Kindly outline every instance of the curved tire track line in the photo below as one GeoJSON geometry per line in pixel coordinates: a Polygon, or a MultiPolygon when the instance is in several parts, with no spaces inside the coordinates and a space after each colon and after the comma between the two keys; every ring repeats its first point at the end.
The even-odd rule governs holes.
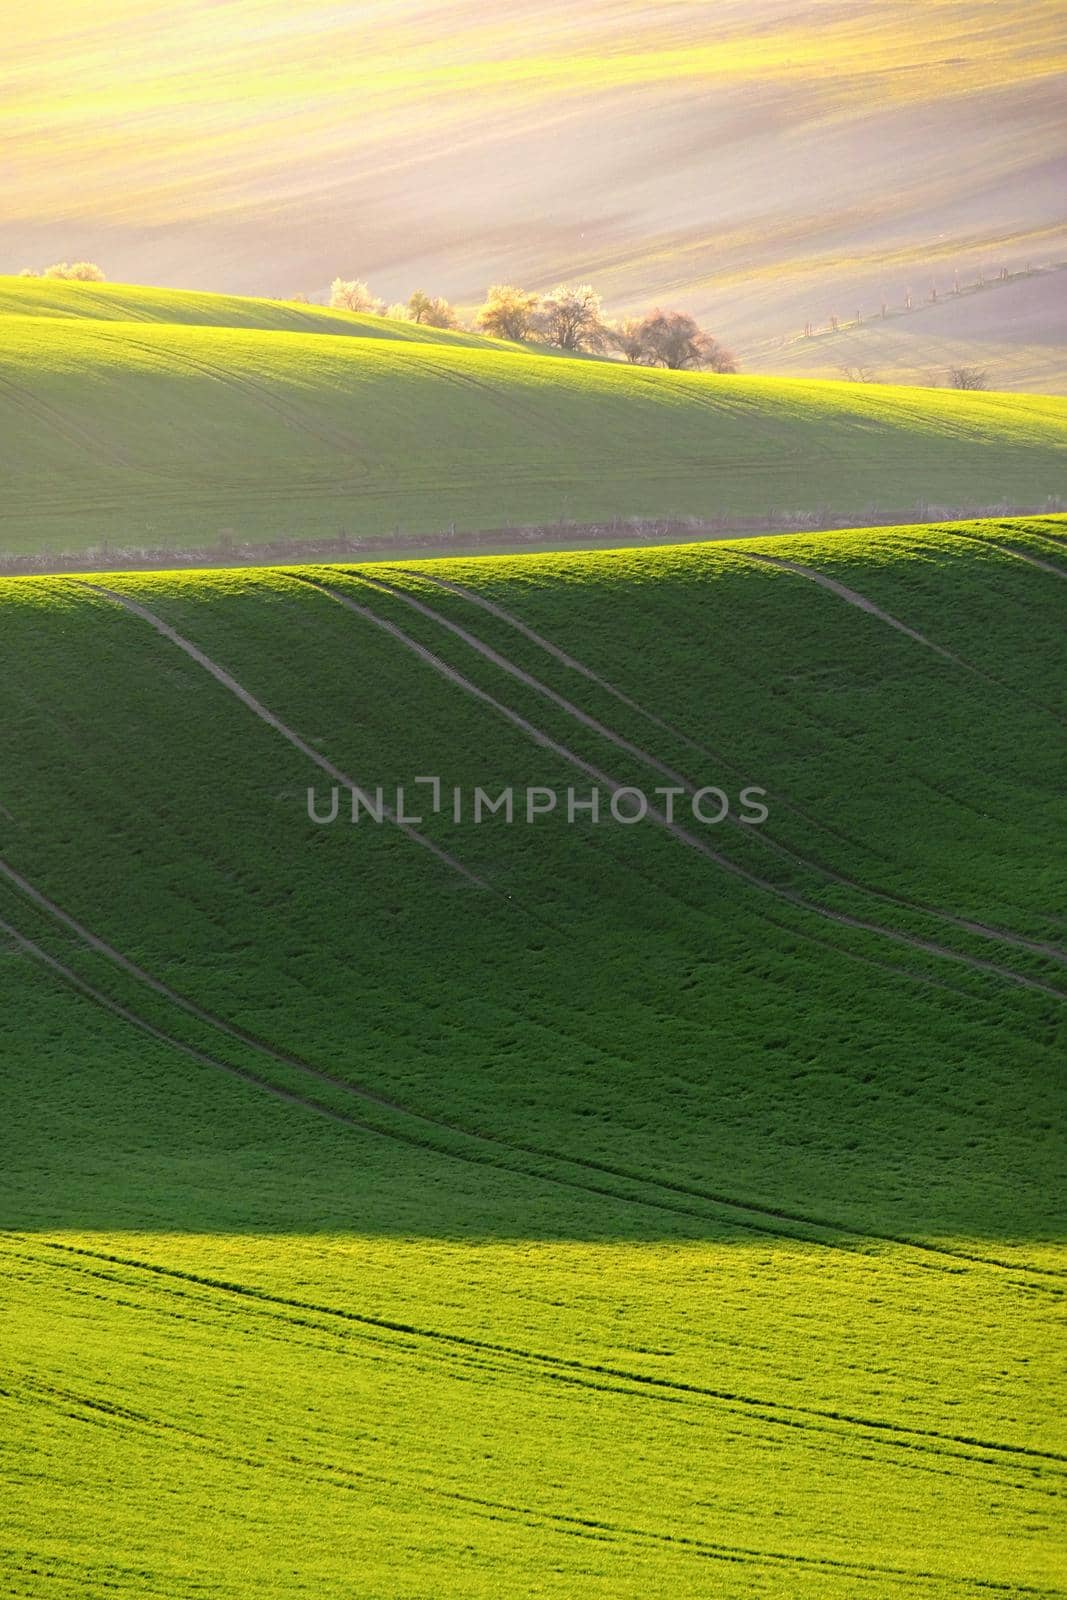
{"type": "Polygon", "coordinates": [[[915,1585],[927,1582],[1049,1598],[1057,1592],[1024,1585],[840,1559],[732,1545],[691,1535],[640,1528],[623,1523],[486,1498],[419,1479],[395,1479],[369,1468],[295,1455],[290,1451],[270,1457],[241,1454],[211,1436],[183,1424],[30,1380],[25,1392],[8,1395],[17,1403],[39,1404],[63,1416],[148,1435],[175,1435],[214,1460],[312,1479],[348,1489],[357,1484],[373,1484],[409,1498],[413,1492],[457,1503],[498,1520],[501,1513],[517,1520],[530,1531],[545,1524],[557,1532],[605,1540],[641,1541],[660,1546],[678,1547],[681,1554],[742,1565],[768,1566],[773,1572],[795,1568],[846,1578],[896,1577],[915,1585]]]}
{"type": "MultiPolygon", "coordinates": [[[[740,1208],[746,1211],[777,1218],[805,1227],[815,1227],[838,1233],[847,1233],[862,1238],[881,1238],[886,1242],[902,1244],[938,1255],[973,1261],[977,1264],[996,1266],[1007,1270],[1036,1272],[1044,1276],[1058,1276],[1059,1274],[1044,1269],[1029,1267],[1020,1268],[1017,1264],[979,1256],[974,1254],[952,1250],[948,1247],[940,1247],[904,1238],[895,1238],[890,1235],[868,1235],[859,1230],[851,1230],[836,1224],[830,1224],[773,1208],[766,1208],[739,1202],[728,1197],[716,1195],[709,1191],[694,1190],[682,1185],[668,1185],[665,1180],[651,1180],[655,1186],[682,1194],[689,1194],[694,1198],[699,1198],[711,1203],[732,1208],[740,1208]]],[[[336,774],[340,780],[352,788],[351,781],[347,779],[320,756],[295,735],[288,730],[251,696],[233,679],[194,646],[185,640],[159,618],[136,602],[113,591],[88,583],[84,583],[80,586],[99,593],[139,615],[167,637],[176,643],[223,683],[226,687],[272,726],[281,731],[303,752],[332,775],[336,774]]],[[[597,1164],[596,1168],[612,1176],[621,1177],[626,1181],[649,1184],[650,1181],[639,1176],[604,1164],[597,1164]]],[[[554,1155],[550,1153],[531,1149],[528,1153],[534,1154],[541,1159],[563,1160],[573,1165],[581,1164],[592,1167],[590,1162],[577,1163],[572,1157],[554,1155]]],[[[733,1224],[755,1231],[782,1233],[781,1229],[776,1230],[763,1228],[750,1222],[733,1224]]],[[[601,1193],[617,1201],[622,1200],[626,1203],[627,1197],[619,1196],[616,1192],[607,1190],[601,1191],[591,1191],[601,1193]]],[[[840,914],[826,912],[825,916],[834,921],[843,921],[847,926],[852,924],[840,914]]],[[[345,597],[333,595],[332,598],[339,598],[340,602],[358,611],[363,610],[345,597]]],[[[365,612],[367,616],[380,625],[386,626],[391,630],[393,626],[384,624],[370,612],[365,612]]],[[[429,841],[425,841],[433,853],[438,854],[438,849],[429,841]]],[[[425,656],[435,663],[437,658],[426,650],[425,656]]],[[[707,850],[702,841],[693,840],[697,847],[707,850]]],[[[566,1185],[566,1180],[552,1180],[570,1187],[582,1187],[574,1184],[566,1185]]],[[[458,870],[468,877],[467,870],[457,863],[458,870]]],[[[647,1202],[636,1200],[632,1203],[656,1205],[656,1202],[647,1202]]],[[[785,891],[781,891],[786,899],[793,900],[792,895],[785,891]]],[[[666,1207],[661,1205],[660,1209],[681,1210],[679,1207],[666,1207]]],[[[700,1215],[700,1220],[709,1221],[706,1216],[700,1215]]],[[[799,900],[796,902],[806,907],[806,902],[799,900]]],[[[730,864],[730,870],[741,871],[730,864]]],[[[451,865],[451,859],[446,854],[445,858],[451,865]]],[[[1058,991],[1048,990],[1049,993],[1056,995],[1058,991]]],[[[899,936],[901,942],[911,942],[899,936]]],[[[723,1219],[719,1221],[732,1222],[729,1218],[723,1219]]],[[[480,696],[483,693],[472,686],[480,696]]],[[[1033,981],[1019,979],[1020,983],[1033,981]]],[[[714,860],[716,853],[710,852],[714,860]]],[[[535,1174],[539,1180],[543,1175],[535,1174]]],[[[481,887],[481,880],[474,879],[478,882],[481,887]]],[[[415,1116],[421,1114],[408,1112],[415,1116]]],[[[612,781],[604,778],[605,783],[612,781]]],[[[332,592],[324,588],[325,593],[332,592]]],[[[414,830],[405,830],[414,834],[414,830]]],[[[420,840],[421,836],[413,835],[420,840]]],[[[423,647],[417,646],[421,652],[423,647]]],[[[516,715],[508,711],[508,715],[516,715]]],[[[596,769],[588,769],[595,773],[596,769]]],[[[484,1135],[479,1137],[490,1138],[484,1135]]],[[[400,630],[394,630],[399,634],[400,630]]],[[[454,1130],[462,1132],[466,1130],[454,1130]]]]}
{"type": "MultiPolygon", "coordinates": [[[[71,583],[90,591],[122,607],[147,623],[191,658],[249,710],[352,795],[366,802],[367,798],[356,782],[325,758],[240,685],[238,681],[197,647],[147,608],[131,598],[101,585],[78,579],[70,579],[71,583]]],[[[445,865],[478,888],[496,893],[489,884],[448,852],[401,820],[385,806],[382,813],[413,842],[427,850],[445,865]]]]}
{"type": "MultiPolygon", "coordinates": [[[[625,694],[595,672],[526,625],[521,619],[477,593],[445,578],[432,578],[429,573],[415,573],[408,568],[399,567],[393,569],[407,578],[421,579],[462,598],[501,619],[563,664],[586,678],[641,717],[701,755],[721,764],[735,773],[741,770],[736,762],[731,762],[714,750],[709,750],[672,726],[625,694]]],[[[835,870],[808,856],[801,856],[788,845],[783,845],[760,829],[757,833],[758,840],[771,848],[845,888],[853,888],[893,906],[898,906],[933,917],[980,938],[1011,944],[1021,949],[1067,963],[1067,951],[1036,939],[1030,939],[989,923],[969,922],[968,918],[959,917],[938,907],[924,904],[873,886],[835,870]]],[[[844,837],[808,815],[783,797],[777,795],[776,800],[803,821],[836,838],[844,837]]],[[[386,584],[377,578],[368,578],[368,574],[357,568],[346,568],[347,573],[363,582],[377,582],[394,594],[405,595],[405,590],[386,584]]],[[[537,681],[518,672],[531,686],[537,681]]],[[[552,698],[559,698],[541,685],[542,690],[552,698]]],[[[436,618],[445,626],[450,626],[445,618],[436,618]]],[[[650,757],[645,757],[651,765],[659,765],[650,757]]],[[[659,770],[669,773],[670,768],[659,766],[659,770]]],[[[624,746],[633,749],[625,740],[624,746]]]]}
{"type": "MultiPolygon", "coordinates": [[[[246,374],[237,375],[233,370],[161,342],[158,346],[146,344],[123,333],[100,333],[99,338],[131,347],[158,359],[162,355],[168,359],[227,387],[278,416],[285,425],[347,454],[360,442],[306,421],[287,408],[277,397],[271,387],[246,374]]],[[[362,475],[366,475],[367,467],[363,464],[362,475]]],[[[354,485],[359,482],[359,477],[351,480],[354,485]]]]}
{"type": "MultiPolygon", "coordinates": [[[[441,1146],[400,1131],[383,1128],[278,1085],[256,1073],[210,1055],[159,1028],[94,987],[1,917],[0,930],[26,955],[48,968],[59,980],[92,1002],[164,1045],[176,1049],[204,1066],[225,1072],[284,1101],[348,1127],[414,1148],[422,1154],[432,1154],[484,1169],[488,1167],[540,1183],[620,1203],[688,1217],[706,1225],[713,1222],[743,1231],[833,1248],[848,1248],[828,1241],[808,1238],[743,1217],[714,1217],[683,1203],[624,1194],[605,1186],[567,1178],[441,1146]]],[[[267,1052],[282,1062],[352,1094],[391,1107],[391,1102],[370,1094],[294,1058],[288,1058],[266,1047],[267,1052]]],[[[509,1151],[524,1148],[490,1136],[474,1134],[401,1106],[402,1112],[451,1132],[457,1132],[509,1151]]],[[[684,1201],[688,1192],[682,1187],[637,1177],[629,1181],[678,1192],[684,1201]]],[[[544,1152],[529,1150],[540,1158],[593,1168],[595,1164],[544,1152]]],[[[612,1169],[604,1166],[603,1171],[612,1175],[612,1169]]],[[[613,1175],[629,1177],[621,1171],[613,1175]]]]}
{"type": "MultiPolygon", "coordinates": [[[[1012,970],[929,941],[814,904],[795,891],[779,886],[735,863],[650,805],[646,815],[659,827],[730,874],[762,892],[783,899],[809,913],[840,925],[881,937],[911,949],[920,950],[1061,1001],[1067,1000],[1065,992],[1012,970]]],[[[302,580],[397,639],[399,643],[464,692],[486,704],[538,744],[615,793],[631,787],[622,784],[557,741],[466,677],[395,625],[328,585],[306,577],[302,580]]]]}
{"type": "Polygon", "coordinates": [[[199,1063],[224,1072],[288,1102],[314,1111],[338,1122],[357,1127],[363,1131],[378,1132],[374,1127],[313,1100],[304,1098],[245,1069],[211,1056],[162,1030],[95,988],[4,919],[0,917],[0,932],[10,938],[21,952],[47,968],[65,985],[74,989],[93,1003],[168,1047],[176,1049],[199,1063]]]}
{"type": "MultiPolygon", "coordinates": [[[[878,1443],[905,1452],[933,1456],[933,1463],[898,1454],[889,1464],[895,1469],[945,1477],[963,1482],[993,1484],[1006,1493],[1022,1488],[1051,1499],[1058,1498],[1056,1489],[1041,1482],[1045,1469],[1007,1459],[1003,1462],[923,1443],[879,1438],[878,1443]],[[1023,1486],[1012,1477],[990,1477],[990,1467],[1014,1474],[1025,1471],[1031,1480],[1023,1486]],[[963,1472],[960,1465],[979,1470],[963,1472]]],[[[847,1458],[864,1461],[870,1440],[841,1433],[837,1423],[768,1417],[725,1402],[720,1409],[763,1426],[787,1428],[801,1433],[800,1447],[806,1451],[832,1455],[839,1463],[847,1458]]],[[[335,1329],[329,1324],[286,1314],[269,1305],[262,1307],[247,1305],[243,1314],[283,1325],[287,1332],[257,1330],[257,1337],[316,1352],[324,1348],[318,1341],[304,1339],[305,1332],[346,1340],[347,1329],[335,1329]]],[[[615,1381],[605,1383],[570,1373],[548,1372],[548,1380],[564,1385],[634,1400],[663,1404],[689,1404],[687,1396],[659,1395],[615,1381]]],[[[441,1361],[482,1375],[521,1374],[524,1366],[477,1352],[449,1349],[440,1352],[441,1361]]],[[[152,1315],[212,1330],[219,1309],[205,1300],[203,1315],[187,1310],[152,1307],[152,1315]]],[[[396,1363],[398,1348],[391,1336],[361,1329],[359,1339],[384,1353],[367,1359],[396,1363]]],[[[128,1287],[116,1273],[65,1261],[54,1265],[111,1286],[128,1287]]],[[[50,1264],[28,1250],[7,1252],[12,1259],[47,1272],[50,1264]]],[[[62,1393],[24,1372],[21,1380],[31,1392],[62,1393]]],[[[413,1343],[399,1347],[399,1353],[418,1362],[430,1359],[426,1351],[413,1343]]],[[[186,1290],[166,1288],[162,1291],[174,1299],[193,1301],[186,1290]]],[[[115,1296],[113,1304],[124,1309],[137,1304],[115,1296]]],[[[9,1388],[6,1398],[27,1398],[9,1388]]],[[[98,1290],[76,1291],[99,1297],[98,1290]]],[[[97,1401],[97,1410],[110,1409],[97,1401]]]]}
{"type": "Polygon", "coordinates": [[[124,471],[132,470],[134,464],[127,456],[80,426],[77,422],[66,416],[63,412],[13,380],[0,375],[0,387],[11,395],[17,405],[39,419],[47,429],[51,429],[88,454],[124,471]]]}
{"type": "Polygon", "coordinates": [[[735,552],[743,560],[752,561],[797,575],[827,590],[847,603],[900,632],[969,674],[1012,695],[1026,705],[1041,712],[1062,724],[1064,719],[1052,708],[1039,701],[1033,700],[1026,694],[936,643],[893,616],[861,594],[818,570],[790,561],[753,552],[735,552]]]}
{"type": "MultiPolygon", "coordinates": [[[[399,600],[464,641],[469,646],[506,673],[560,707],[566,714],[685,790],[691,796],[697,792],[697,786],[655,756],[607,727],[468,631],[398,587],[364,573],[351,572],[350,576],[399,600]]],[[[753,827],[732,813],[725,819],[780,856],[839,885],[884,902],[925,915],[980,938],[1011,945],[1067,965],[1067,953],[1057,947],[946,912],[885,891],[826,867],[766,834],[762,827],[753,827]]],[[[296,573],[304,582],[315,581],[296,573]]]]}
{"type": "MultiPolygon", "coordinates": [[[[314,1101],[281,1091],[292,1101],[419,1150],[474,1164],[627,1204],[652,1207],[748,1231],[829,1248],[843,1248],[832,1241],[803,1235],[774,1225],[784,1223],[843,1236],[860,1242],[891,1244],[959,1262],[1045,1277],[1063,1276],[1057,1269],[1010,1262],[898,1235],[876,1233],[802,1213],[741,1200],[702,1187],[642,1174],[622,1166],[550,1150],[484,1132],[419,1110],[354,1081],[338,1077],[296,1055],[284,1051],[203,1008],[160,981],[82,925],[1,859],[0,874],[92,949],[201,1022],[290,1069],[311,1076],[361,1100],[450,1133],[502,1150],[558,1163],[719,1207],[743,1216],[712,1216],[683,1205],[667,1205],[514,1165],[483,1160],[353,1118],[349,1120],[314,1101]]],[[[110,1010],[117,1005],[0,918],[0,925],[23,949],[110,1010]]],[[[118,1013],[138,1026],[152,1027],[121,1006],[118,1013]]],[[[158,1031],[159,1040],[185,1050],[184,1042],[158,1031]]],[[[211,1057],[198,1056],[202,1063],[241,1072],[211,1057]]],[[[247,1081],[271,1089],[270,1083],[250,1073],[247,1081]]]]}
{"type": "Polygon", "coordinates": [[[960,658],[887,612],[858,592],[814,569],[785,559],[749,552],[736,552],[744,560],[753,560],[803,577],[826,589],[851,605],[869,614],[956,665],[967,666],[960,658]]]}
{"type": "Polygon", "coordinates": [[[966,533],[954,528],[953,533],[955,537],[967,539],[985,548],[994,550],[1005,556],[1022,561],[1036,568],[1063,579],[1067,579],[1067,571],[1027,552],[1001,544],[978,534],[966,533]]]}
{"type": "MultiPolygon", "coordinates": [[[[709,1191],[694,1190],[686,1186],[669,1185],[663,1180],[649,1180],[635,1174],[603,1164],[597,1164],[596,1170],[601,1170],[610,1176],[622,1177],[626,1181],[651,1185],[682,1194],[687,1194],[694,1198],[699,1198],[711,1203],[732,1208],[738,1208],[760,1215],[773,1217],[805,1227],[814,1227],[837,1233],[846,1233],[861,1238],[878,1238],[890,1243],[903,1244],[909,1247],[926,1251],[937,1255],[950,1256],[955,1259],[968,1260],[984,1265],[992,1265],[1014,1271],[1020,1270],[1055,1276],[1060,1275],[1043,1269],[1028,1267],[1021,1268],[1016,1264],[956,1251],[946,1247],[939,1247],[904,1238],[895,1238],[890,1235],[881,1235],[865,1234],[859,1230],[852,1230],[837,1224],[831,1224],[781,1210],[750,1205],[727,1197],[715,1195],[709,1191]]],[[[273,727],[284,734],[299,749],[349,788],[354,788],[352,781],[348,779],[316,752],[308,746],[280,722],[233,679],[192,644],[185,640],[153,613],[129,598],[97,585],[81,582],[81,586],[98,593],[140,616],[182,649],[214,676],[218,678],[220,682],[273,727]]],[[[320,585],[313,585],[321,588],[333,598],[357,611],[362,613],[379,625],[386,627],[388,631],[393,631],[393,625],[385,623],[370,612],[364,612],[364,608],[358,607],[345,596],[340,596],[320,585]]],[[[423,841],[421,835],[414,834],[414,830],[404,827],[406,831],[421,842],[425,842],[428,848],[435,854],[440,854],[450,865],[454,865],[465,876],[471,876],[461,864],[453,862],[453,858],[449,857],[429,841],[423,841]]],[[[750,1222],[738,1223],[729,1218],[723,1219],[717,1220],[742,1226],[752,1231],[773,1232],[781,1235],[782,1229],[769,1229],[750,1222]]],[[[571,1157],[555,1155],[551,1153],[530,1149],[528,1153],[534,1154],[541,1159],[561,1160],[574,1165],[579,1164],[571,1157]]],[[[601,1194],[616,1201],[627,1203],[629,1197],[621,1196],[617,1192],[609,1190],[590,1190],[590,1192],[601,1194]]],[[[680,1207],[673,1206],[669,1207],[660,1202],[633,1199],[631,1203],[653,1206],[662,1209],[681,1211],[680,1207]]],[[[863,927],[863,923],[855,923],[841,914],[826,912],[825,915],[832,921],[863,927]]],[[[700,849],[710,854],[712,859],[716,859],[716,852],[710,852],[703,842],[694,838],[693,843],[700,849]]],[[[566,1187],[579,1188],[583,1187],[559,1178],[551,1180],[566,1187]]],[[[428,651],[423,651],[423,647],[415,646],[418,651],[425,654],[426,658],[436,663],[437,659],[428,651]]],[[[587,769],[605,782],[611,784],[612,780],[603,775],[597,773],[595,768],[587,769]]],[[[747,878],[751,876],[729,863],[728,869],[736,872],[747,878]]],[[[478,695],[490,700],[492,704],[497,705],[473,684],[471,689],[478,695]]],[[[337,1120],[345,1120],[341,1114],[330,1111],[327,1107],[327,1114],[331,1115],[337,1120]]],[[[703,1214],[689,1213],[704,1221],[712,1220],[703,1214]]],[[[1033,980],[1025,980],[1013,974],[1012,976],[1022,983],[1033,984],[1033,980]]],[[[887,937],[898,937],[900,942],[911,943],[902,936],[897,936],[887,933],[887,937]]],[[[786,891],[780,891],[783,896],[793,902],[794,897],[786,891]]],[[[795,902],[806,908],[808,904],[797,897],[795,902]]],[[[532,1174],[538,1181],[544,1180],[544,1174],[532,1174]]],[[[488,887],[478,879],[472,879],[482,887],[488,887]]],[[[422,1114],[409,1112],[407,1107],[401,1108],[413,1116],[422,1114]]],[[[369,1131],[377,1132],[381,1131],[366,1125],[369,1131]]],[[[1054,995],[1059,995],[1056,990],[1047,990],[1054,995]]],[[[509,716],[517,715],[504,708],[509,716]]],[[[757,884],[761,884],[762,880],[752,879],[757,884]]],[[[570,757],[568,752],[568,758],[577,761],[578,757],[570,757]]],[[[441,1152],[454,1156],[455,1152],[441,1152]]],[[[489,1138],[490,1136],[482,1135],[475,1137],[489,1138]]],[[[583,1165],[592,1166],[592,1163],[584,1162],[583,1165]]],[[[446,673],[450,674],[452,669],[446,669],[446,673]]],[[[453,1131],[465,1132],[466,1130],[458,1129],[453,1131]]],[[[971,966],[971,960],[965,963],[971,966]]],[[[287,1064],[296,1065],[295,1061],[287,1064]]],[[[317,1072],[318,1068],[309,1070],[317,1072]]],[[[329,1075],[319,1074],[325,1078],[329,1075]]],[[[538,734],[539,738],[547,738],[538,734]]],[[[81,580],[71,580],[77,583],[81,580]]],[[[935,945],[934,950],[940,949],[935,945]]],[[[398,628],[395,633],[400,634],[398,628]]],[[[811,1241],[818,1243],[823,1241],[811,1241]]]]}
{"type": "MultiPolygon", "coordinates": [[[[364,1327],[426,1341],[438,1346],[475,1351],[567,1373],[615,1378],[641,1389],[656,1390],[748,1408],[750,1412],[802,1417],[867,1430],[880,1439],[889,1434],[905,1439],[976,1449],[996,1457],[1067,1467],[1067,1454],[907,1425],[828,1408],[774,1401],[729,1390],[643,1373],[604,1363],[584,1361],[410,1323],[274,1293],[270,1291],[154,1263],[42,1238],[40,1245],[54,1252],[82,1257],[241,1298],[338,1319],[364,1327]]],[[[26,1244],[26,1236],[12,1229],[13,1236],[26,1244]]]]}

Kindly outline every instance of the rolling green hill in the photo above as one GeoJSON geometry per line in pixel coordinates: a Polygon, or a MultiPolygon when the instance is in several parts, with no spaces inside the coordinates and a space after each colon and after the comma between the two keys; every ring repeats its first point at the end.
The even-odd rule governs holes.
{"type": "Polygon", "coordinates": [[[5,442],[0,513],[0,555],[91,550],[175,550],[296,540],[418,535],[604,519],[822,513],[861,518],[874,506],[896,513],[923,507],[1038,506],[1067,494],[1067,400],[1004,394],[971,394],[657,371],[535,354],[456,334],[426,338],[409,324],[338,317],[304,308],[165,292],[7,280],[0,320],[0,426],[5,442]]]}
{"type": "MultiPolygon", "coordinates": [[[[0,1011],[11,1152],[0,1169],[6,1364],[0,1394],[6,1478],[0,1541],[12,1594],[77,1598],[155,1596],[639,1600],[661,1595],[833,1600],[1064,1594],[1054,1518],[1067,1464],[1053,1332],[1063,1290],[1061,1019],[1067,986],[1059,751],[1067,702],[1062,646],[1067,519],[1042,518],[579,555],[0,582],[0,1011]],[[593,788],[606,808],[620,788],[675,790],[631,826],[558,807],[528,823],[470,816],[473,790],[593,788]],[[352,789],[381,786],[409,821],[345,821],[352,789]],[[715,825],[692,816],[694,789],[724,789],[731,813],[715,825]],[[766,790],[767,821],[745,823],[743,790],[766,790]],[[309,820],[309,785],[322,812],[338,788],[338,821],[309,820]]],[[[708,385],[711,412],[743,423],[746,406],[778,393],[780,438],[812,403],[801,389],[708,385]]],[[[1053,412],[988,400],[969,425],[1044,428],[1053,412]]],[[[951,413],[911,398],[913,438],[951,413]]],[[[512,394],[537,402],[532,362],[505,356],[522,376],[512,394]]],[[[428,356],[386,369],[418,391],[428,356]]],[[[125,331],[96,358],[132,364],[125,331]]],[[[684,417],[685,382],[654,387],[684,417]]],[[[252,362],[250,335],[227,331],[228,349],[252,362]]],[[[172,334],[142,362],[173,364],[172,334]]]]}
{"type": "Polygon", "coordinates": [[[98,321],[188,325],[255,329],[264,331],[331,334],[473,348],[499,349],[518,348],[501,341],[462,331],[441,330],[391,318],[359,314],[305,303],[136,285],[0,276],[0,318],[17,316],[98,321]]]}

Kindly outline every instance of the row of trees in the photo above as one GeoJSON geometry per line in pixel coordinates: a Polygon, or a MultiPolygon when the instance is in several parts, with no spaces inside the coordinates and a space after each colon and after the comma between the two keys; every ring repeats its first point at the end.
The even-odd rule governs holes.
{"type": "MultiPolygon", "coordinates": [[[[722,373],[737,372],[736,358],[686,312],[658,309],[614,323],[604,317],[601,298],[591,285],[561,285],[543,296],[512,285],[493,285],[474,317],[474,327],[489,335],[518,343],[534,342],[569,352],[616,354],[631,363],[672,369],[705,368],[722,373]]],[[[417,290],[406,303],[388,306],[361,280],[336,279],[331,286],[330,305],[359,313],[397,317],[431,327],[448,329],[462,326],[458,314],[446,299],[417,290]]]]}
{"type": "Polygon", "coordinates": [[[105,274],[97,264],[89,261],[81,261],[72,263],[63,262],[53,264],[42,271],[29,267],[22,269],[20,276],[24,277],[74,280],[79,281],[105,281],[105,274]]]}

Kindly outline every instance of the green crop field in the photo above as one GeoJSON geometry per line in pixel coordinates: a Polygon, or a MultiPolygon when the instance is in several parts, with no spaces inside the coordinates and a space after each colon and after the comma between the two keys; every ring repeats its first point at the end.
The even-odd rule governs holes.
{"type": "MultiPolygon", "coordinates": [[[[8,580],[0,583],[0,1050],[7,1128],[0,1174],[2,1589],[27,1600],[326,1600],[632,1600],[772,1596],[778,1600],[1065,1595],[1061,1499],[1067,1467],[1056,1352],[1064,1286],[1062,1016],[1067,991],[1062,772],[1067,519],[1050,517],[569,555],[8,580]],[[471,794],[675,789],[631,826],[583,813],[472,820],[471,794]],[[347,820],[352,785],[403,804],[407,821],[347,820]],[[731,810],[717,825],[692,818],[694,789],[722,788],[731,810]],[[742,821],[742,791],[765,789],[766,822],[742,821]]],[[[232,458],[244,464],[254,428],[309,454],[309,483],[328,447],[246,393],[269,354],[272,392],[306,419],[335,391],[331,427],[390,429],[387,396],[449,392],[471,426],[478,380],[498,385],[485,424],[524,438],[536,409],[560,458],[588,393],[602,396],[621,458],[662,407],[699,482],[701,429],[792,456],[799,482],[815,437],[845,484],[856,405],[887,474],[905,444],[961,475],[996,430],[998,470],[1056,459],[1063,410],[1051,403],[687,379],[458,349],[435,375],[427,350],[251,330],[87,325],[64,347],[29,318],[14,357],[55,400],[101,373],[94,427],[132,453],[145,395],[173,393],[175,505],[191,439],[210,445],[216,392],[232,458]],[[240,393],[194,369],[210,339],[238,364],[240,393]]],[[[450,449],[451,420],[426,402],[425,450],[450,449]]],[[[74,441],[57,432],[46,448],[68,473],[74,441]]],[[[457,469],[456,496],[495,492],[457,469]]]]}
{"type": "Polygon", "coordinates": [[[773,511],[869,520],[872,506],[896,517],[921,505],[955,510],[1002,505],[1031,508],[1067,498],[1067,399],[1015,394],[960,394],[920,389],[662,371],[549,355],[465,334],[432,333],[408,324],[290,304],[162,290],[0,278],[0,428],[7,444],[0,494],[0,557],[87,551],[187,550],[295,540],[414,536],[609,519],[764,517],[773,511]]]}

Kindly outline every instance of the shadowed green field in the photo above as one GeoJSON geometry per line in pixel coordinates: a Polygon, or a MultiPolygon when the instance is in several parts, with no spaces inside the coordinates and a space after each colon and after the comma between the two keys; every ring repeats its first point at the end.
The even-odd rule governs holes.
{"type": "Polygon", "coordinates": [[[1067,521],[1049,518],[616,552],[387,565],[15,580],[0,584],[0,1009],[13,1154],[0,1173],[6,1367],[1,1397],[7,1493],[0,1532],[12,1593],[29,1596],[415,1597],[940,1596],[1063,1594],[1055,1524],[1067,1453],[1055,1403],[1055,1326],[1066,1268],[1062,1247],[1063,798],[1058,769],[1065,705],[1062,641],[1067,521]],[[453,792],[676,789],[677,823],[567,820],[562,806],[529,824],[452,813],[453,792]],[[405,788],[410,827],[345,821],[349,784],[405,788]],[[725,790],[732,815],[714,826],[691,817],[693,789],[725,790]],[[767,822],[740,821],[742,789],[766,789],[767,822]],[[334,784],[342,795],[335,824],[308,819],[308,786],[324,810],[334,784]]]}
{"type": "Polygon", "coordinates": [[[468,335],[428,334],[409,325],[303,307],[156,290],[7,279],[0,286],[0,425],[7,443],[0,510],[0,555],[91,550],[181,549],[305,539],[424,534],[621,518],[761,516],[774,511],[862,517],[871,508],[1033,506],[1067,493],[1067,400],[1035,396],[977,394],[659,371],[534,353],[468,335]]]}

